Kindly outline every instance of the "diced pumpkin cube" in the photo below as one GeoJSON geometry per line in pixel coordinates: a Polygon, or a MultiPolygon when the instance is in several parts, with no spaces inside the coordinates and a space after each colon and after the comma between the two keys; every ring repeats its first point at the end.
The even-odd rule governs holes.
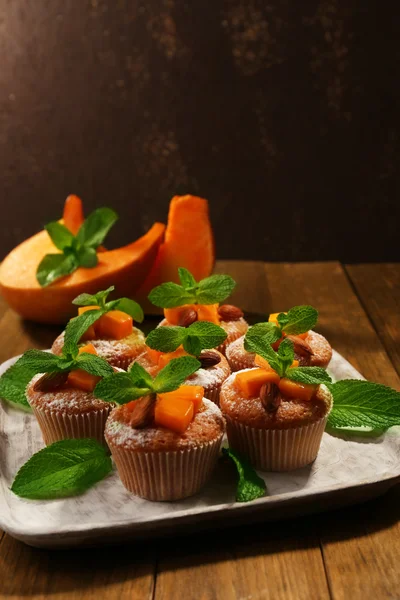
{"type": "Polygon", "coordinates": [[[86,353],[97,355],[97,351],[93,344],[87,344],[79,349],[79,354],[86,353]]]}
{"type": "Polygon", "coordinates": [[[257,397],[263,384],[268,383],[273,383],[278,384],[280,379],[278,374],[274,371],[270,369],[269,370],[261,369],[257,369],[255,370],[238,372],[235,378],[235,383],[245,398],[250,398],[257,397]]]}
{"type": "Polygon", "coordinates": [[[309,332],[304,332],[306,333],[297,334],[297,338],[298,337],[302,339],[306,339],[308,336],[309,332]]]}
{"type": "Polygon", "coordinates": [[[97,335],[96,334],[95,326],[93,325],[91,325],[82,336],[80,340],[81,342],[91,340],[96,339],[97,335]]]}
{"type": "Polygon", "coordinates": [[[168,353],[161,353],[161,354],[158,361],[158,365],[161,369],[165,367],[172,359],[179,358],[183,356],[188,356],[188,353],[182,348],[184,347],[179,347],[178,349],[172,352],[168,353]]]}
{"type": "Polygon", "coordinates": [[[103,315],[102,315],[96,323],[95,327],[98,337],[103,338],[110,338],[114,340],[120,340],[130,335],[133,330],[133,321],[131,316],[124,312],[117,310],[113,310],[103,315]]]}
{"type": "Polygon", "coordinates": [[[149,359],[154,365],[158,365],[160,357],[163,353],[162,352],[151,348],[147,346],[146,348],[146,352],[149,359]]]}
{"type": "Polygon", "coordinates": [[[261,368],[268,370],[272,370],[272,368],[267,360],[260,356],[261,355],[256,354],[254,362],[255,365],[261,368]]]}
{"type": "Polygon", "coordinates": [[[278,326],[279,325],[278,322],[277,318],[280,313],[272,313],[269,315],[268,322],[269,322],[274,324],[278,326]]]}
{"type": "Polygon", "coordinates": [[[292,368],[298,367],[299,365],[299,361],[297,360],[293,360],[291,367],[292,368]]]}
{"type": "Polygon", "coordinates": [[[186,398],[161,398],[159,397],[156,404],[154,417],[156,425],[167,428],[180,434],[184,433],[192,421],[194,414],[194,403],[190,400],[186,398]]]}
{"type": "Polygon", "coordinates": [[[200,321],[207,321],[219,325],[220,323],[220,319],[218,311],[219,304],[213,304],[209,305],[199,305],[194,309],[197,309],[198,319],[200,321]]]}
{"type": "Polygon", "coordinates": [[[204,395],[204,388],[201,386],[196,386],[182,385],[177,390],[170,392],[157,395],[159,399],[181,399],[179,398],[187,399],[193,402],[194,408],[194,413],[196,414],[201,406],[204,395]]]}
{"type": "Polygon", "coordinates": [[[164,314],[165,318],[168,322],[168,324],[173,325],[179,325],[180,316],[182,312],[188,309],[196,309],[196,306],[191,304],[187,304],[178,307],[172,308],[164,308],[164,314]]]}
{"type": "Polygon", "coordinates": [[[78,308],[78,315],[81,315],[86,312],[90,310],[95,310],[99,309],[99,306],[93,305],[89,306],[83,306],[78,308]]]}
{"type": "Polygon", "coordinates": [[[317,385],[313,385],[298,383],[286,378],[282,378],[279,383],[279,388],[283,395],[288,398],[310,401],[318,386],[317,385]]]}
{"type": "Polygon", "coordinates": [[[87,372],[82,369],[76,369],[78,370],[71,371],[68,376],[68,382],[70,386],[76,388],[92,393],[97,384],[101,379],[101,377],[95,376],[87,372]]]}

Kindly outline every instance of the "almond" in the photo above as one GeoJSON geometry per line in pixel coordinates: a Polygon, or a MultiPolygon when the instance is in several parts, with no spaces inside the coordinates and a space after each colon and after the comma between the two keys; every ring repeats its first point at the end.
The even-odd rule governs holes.
{"type": "Polygon", "coordinates": [[[263,384],[260,390],[260,399],[263,406],[266,411],[270,413],[275,412],[281,404],[282,398],[280,391],[278,387],[275,383],[270,382],[263,384]]]}
{"type": "Polygon", "coordinates": [[[37,392],[51,392],[61,388],[66,384],[68,377],[68,373],[64,372],[62,373],[48,373],[43,375],[34,385],[33,390],[37,392]]]}
{"type": "Polygon", "coordinates": [[[130,426],[134,428],[141,428],[146,426],[153,420],[156,397],[155,393],[150,395],[144,396],[135,401],[134,407],[130,415],[129,422],[130,426]]]}
{"type": "Polygon", "coordinates": [[[311,346],[303,339],[297,336],[290,335],[285,336],[292,341],[294,346],[294,352],[298,355],[306,358],[310,358],[313,354],[311,346]]]}
{"type": "Polygon", "coordinates": [[[201,364],[201,367],[206,369],[214,366],[220,363],[221,359],[221,357],[219,353],[215,351],[209,350],[207,350],[202,352],[200,356],[198,358],[201,364]]]}
{"type": "Polygon", "coordinates": [[[179,316],[178,325],[182,327],[188,327],[192,324],[198,320],[198,316],[195,310],[189,308],[182,311],[179,316]]]}
{"type": "Polygon", "coordinates": [[[233,305],[224,304],[220,306],[218,310],[219,315],[222,321],[236,321],[242,318],[244,315],[243,311],[239,308],[233,305]]]}

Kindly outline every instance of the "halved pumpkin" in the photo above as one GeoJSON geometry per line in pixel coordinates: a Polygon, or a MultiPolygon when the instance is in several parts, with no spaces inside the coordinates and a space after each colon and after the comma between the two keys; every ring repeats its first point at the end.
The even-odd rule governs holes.
{"type": "MultiPolygon", "coordinates": [[[[126,296],[133,297],[151,269],[164,236],[165,225],[156,222],[145,235],[127,246],[108,251],[98,252],[99,264],[91,269],[80,268],[70,275],[43,289],[36,280],[36,270],[45,254],[58,252],[46,231],[38,233],[15,248],[4,260],[0,267],[0,291],[11,307],[24,318],[43,323],[64,323],[74,314],[76,309],[71,303],[74,298],[81,293],[95,293],[112,285],[116,287],[115,293],[117,297],[126,296]]],[[[63,222],[75,232],[82,218],[81,203],[77,197],[69,197],[66,202],[63,222]]]]}

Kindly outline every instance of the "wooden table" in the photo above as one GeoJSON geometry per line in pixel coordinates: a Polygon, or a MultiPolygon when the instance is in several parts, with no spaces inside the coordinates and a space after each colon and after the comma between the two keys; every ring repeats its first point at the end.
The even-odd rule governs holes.
{"type": "MultiPolygon", "coordinates": [[[[198,600],[315,599],[356,600],[370,598],[377,600],[400,597],[400,529],[399,525],[400,485],[382,497],[358,506],[285,521],[229,528],[215,533],[203,533],[109,548],[50,551],[31,548],[0,532],[0,598],[32,598],[83,599],[198,600]]],[[[319,330],[331,341],[332,345],[369,379],[400,389],[400,264],[343,266],[336,262],[299,264],[226,261],[217,264],[217,272],[228,272],[238,280],[238,288],[233,301],[252,312],[273,312],[303,303],[314,304],[320,311],[319,330]]],[[[23,323],[4,304],[0,302],[0,362],[33,346],[46,348],[59,330],[23,323]]]]}

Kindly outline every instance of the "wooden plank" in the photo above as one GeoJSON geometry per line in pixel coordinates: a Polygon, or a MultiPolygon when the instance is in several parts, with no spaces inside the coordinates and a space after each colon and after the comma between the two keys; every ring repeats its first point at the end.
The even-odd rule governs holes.
{"type": "Polygon", "coordinates": [[[399,375],[400,373],[400,323],[399,319],[400,311],[400,262],[390,264],[370,264],[346,265],[346,271],[364,307],[368,313],[399,375]]]}

